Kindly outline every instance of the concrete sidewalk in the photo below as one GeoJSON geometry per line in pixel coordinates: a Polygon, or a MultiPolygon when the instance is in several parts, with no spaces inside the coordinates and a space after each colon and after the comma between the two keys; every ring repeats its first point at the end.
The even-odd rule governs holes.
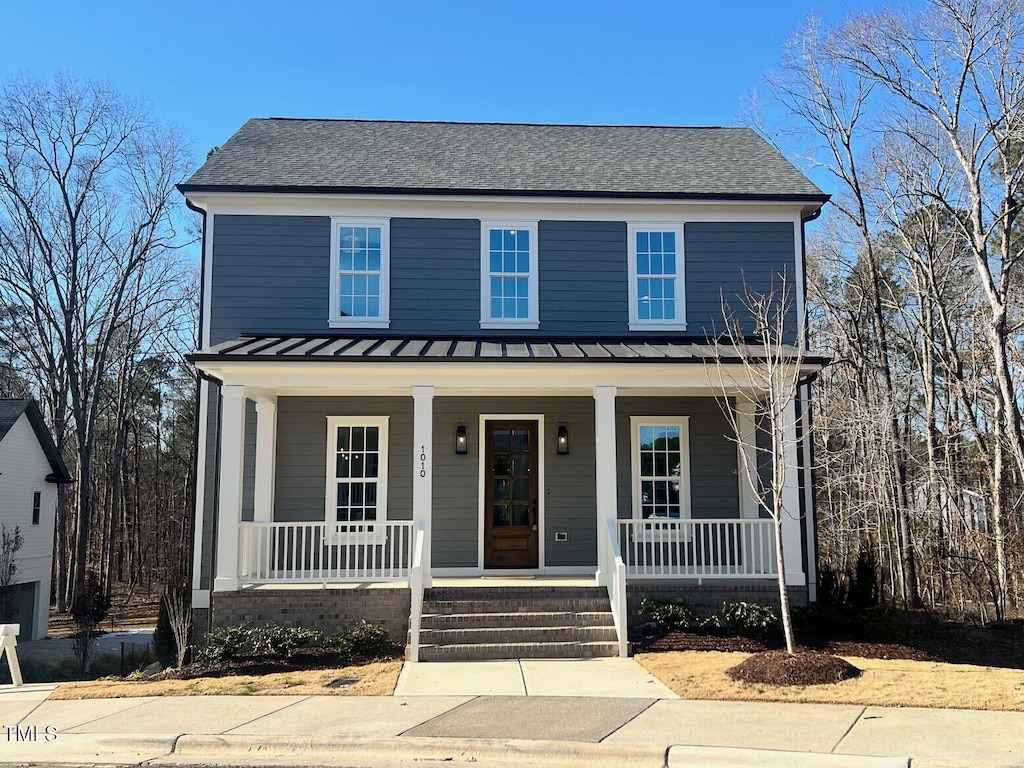
{"type": "MultiPolygon", "coordinates": [[[[145,761],[157,766],[210,764],[267,765],[422,766],[431,761],[474,763],[474,767],[573,765],[654,768],[665,766],[763,766],[801,768],[887,768],[907,765],[911,756],[914,766],[1024,766],[1024,713],[882,708],[875,707],[694,701],[651,696],[612,697],[596,695],[457,695],[444,688],[446,683],[474,677],[470,669],[447,676],[437,672],[444,664],[421,664],[405,676],[406,684],[426,685],[429,678],[440,688],[433,693],[384,697],[268,696],[180,697],[58,701],[44,700],[53,686],[0,687],[0,740],[0,763],[127,764],[145,761]]],[[[530,676],[540,679],[531,687],[565,694],[573,680],[609,674],[612,664],[510,662],[495,674],[477,666],[477,683],[485,685],[518,668],[524,691],[530,694],[530,676]]]]}

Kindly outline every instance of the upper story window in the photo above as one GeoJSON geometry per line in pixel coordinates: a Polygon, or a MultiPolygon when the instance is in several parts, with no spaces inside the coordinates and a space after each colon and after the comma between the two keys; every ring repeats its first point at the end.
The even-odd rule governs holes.
{"type": "Polygon", "coordinates": [[[538,263],[537,222],[482,222],[481,315],[481,328],[539,328],[538,309],[538,263]]]}
{"type": "Polygon", "coordinates": [[[389,243],[389,221],[385,219],[353,219],[332,217],[332,264],[330,316],[329,326],[334,327],[389,327],[390,250],[389,243]]]}
{"type": "Polygon", "coordinates": [[[40,525],[41,509],[41,491],[33,491],[32,506],[31,525],[40,525]]]}
{"type": "Polygon", "coordinates": [[[629,278],[630,330],[686,330],[683,255],[683,230],[681,225],[629,225],[629,278]]]}

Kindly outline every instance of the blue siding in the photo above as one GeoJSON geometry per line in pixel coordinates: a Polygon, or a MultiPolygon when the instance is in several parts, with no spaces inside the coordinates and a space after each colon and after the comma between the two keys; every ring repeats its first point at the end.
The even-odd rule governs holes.
{"type": "Polygon", "coordinates": [[[328,330],[330,270],[330,219],[326,217],[216,215],[214,220],[211,309],[210,326],[212,344],[236,337],[243,333],[274,333],[289,334],[322,333],[328,330]]]}
{"type": "MultiPolygon", "coordinates": [[[[212,280],[211,342],[216,343],[246,333],[312,334],[329,332],[330,250],[330,221],[328,217],[219,215],[215,217],[212,280]]],[[[597,336],[628,333],[628,264],[626,222],[539,221],[539,330],[485,331],[489,335],[539,336],[544,335],[597,336]]],[[[392,333],[480,334],[480,222],[475,219],[433,219],[394,218],[391,222],[391,329],[392,333]]],[[[686,337],[699,341],[723,331],[722,301],[740,313],[745,284],[752,291],[766,292],[784,276],[792,283],[795,279],[795,230],[791,222],[737,223],[688,222],[685,226],[686,337]]],[[[795,305],[788,315],[795,329],[795,305]]],[[[644,335],[680,335],[671,331],[644,335]]]]}
{"type": "Polygon", "coordinates": [[[781,289],[783,277],[789,286],[792,298],[787,315],[787,325],[793,329],[791,340],[795,337],[796,311],[795,305],[796,255],[795,228],[791,222],[743,223],[689,222],[685,226],[685,276],[687,300],[687,334],[703,338],[716,335],[726,329],[722,311],[723,301],[742,322],[744,333],[751,333],[754,325],[745,314],[743,304],[745,290],[766,294],[774,288],[781,289]]]}
{"type": "Polygon", "coordinates": [[[391,220],[391,330],[397,333],[467,333],[480,330],[480,284],[481,255],[480,222],[474,219],[395,219],[391,220]]]}
{"type": "Polygon", "coordinates": [[[540,221],[539,226],[539,334],[606,335],[628,332],[628,296],[627,231],[625,222],[592,222],[540,221]]]}

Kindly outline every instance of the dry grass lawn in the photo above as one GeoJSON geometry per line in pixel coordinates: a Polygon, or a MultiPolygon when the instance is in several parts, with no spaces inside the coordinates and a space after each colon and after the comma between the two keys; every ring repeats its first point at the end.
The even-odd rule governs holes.
{"type": "Polygon", "coordinates": [[[59,686],[48,699],[86,699],[161,696],[250,695],[332,695],[355,696],[389,696],[393,693],[402,665],[401,660],[394,660],[340,668],[276,673],[261,675],[247,675],[201,678],[190,680],[104,680],[70,683],[59,686]],[[332,687],[331,682],[347,679],[356,681],[332,687]]]}
{"type": "Polygon", "coordinates": [[[864,672],[859,678],[836,684],[801,687],[751,685],[734,681],[727,677],[725,670],[747,658],[750,654],[698,651],[637,654],[636,660],[683,699],[768,701],[821,703],[1024,711],[1024,670],[901,660],[885,660],[843,657],[864,672]]]}

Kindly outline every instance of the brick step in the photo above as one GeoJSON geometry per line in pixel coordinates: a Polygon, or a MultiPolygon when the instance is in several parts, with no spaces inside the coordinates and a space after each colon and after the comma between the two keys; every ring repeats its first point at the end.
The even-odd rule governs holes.
{"type": "Polygon", "coordinates": [[[519,600],[554,599],[607,599],[608,595],[607,589],[603,587],[561,586],[546,585],[548,586],[492,586],[470,587],[431,587],[424,590],[424,599],[444,601],[463,600],[519,600]]]}
{"type": "Polygon", "coordinates": [[[554,627],[525,627],[437,629],[423,630],[420,634],[421,645],[431,645],[494,644],[499,645],[537,643],[541,644],[560,643],[616,642],[617,638],[614,626],[587,627],[583,626],[568,627],[556,626],[554,627]]]}
{"type": "Polygon", "coordinates": [[[505,613],[497,612],[458,614],[423,614],[421,622],[421,629],[497,628],[506,626],[517,627],[548,627],[613,626],[613,618],[610,611],[605,611],[581,612],[560,611],[556,612],[515,612],[505,613]]]}
{"type": "Polygon", "coordinates": [[[578,658],[613,657],[618,655],[618,647],[616,642],[546,642],[427,645],[420,645],[420,661],[450,661],[511,659],[578,658]]]}
{"type": "Polygon", "coordinates": [[[457,614],[502,613],[557,613],[562,612],[585,613],[604,612],[609,610],[609,602],[606,594],[603,598],[590,597],[580,598],[547,597],[500,599],[425,600],[423,604],[423,614],[457,614]]]}

